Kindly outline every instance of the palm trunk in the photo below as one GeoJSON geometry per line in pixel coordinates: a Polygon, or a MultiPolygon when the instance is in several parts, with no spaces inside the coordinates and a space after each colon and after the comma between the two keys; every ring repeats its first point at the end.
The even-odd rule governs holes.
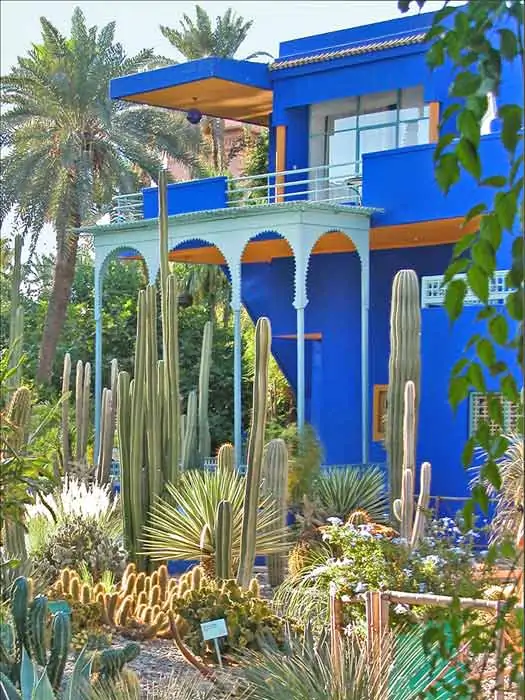
{"type": "MultiPolygon", "coordinates": [[[[52,292],[48,305],[43,335],[41,343],[37,376],[37,383],[47,383],[51,382],[52,369],[58,343],[66,317],[68,305],[74,279],[78,247],[78,235],[72,235],[64,234],[58,242],[52,292]]],[[[78,228],[81,223],[79,215],[75,215],[73,225],[78,228]]]]}

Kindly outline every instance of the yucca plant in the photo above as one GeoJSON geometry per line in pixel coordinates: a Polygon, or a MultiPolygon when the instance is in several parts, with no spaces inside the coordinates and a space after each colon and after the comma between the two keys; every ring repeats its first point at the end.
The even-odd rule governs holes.
{"type": "MultiPolygon", "coordinates": [[[[230,501],[232,508],[232,554],[235,562],[239,559],[245,490],[244,477],[236,472],[220,471],[212,472],[193,470],[182,474],[176,485],[168,484],[167,491],[170,500],[160,499],[153,508],[148,524],[144,529],[144,551],[155,561],[170,559],[181,560],[205,558],[213,559],[215,552],[215,521],[218,504],[222,501],[230,501]]],[[[287,551],[289,546],[286,530],[281,527],[279,513],[271,496],[260,496],[255,549],[258,555],[287,551]]]]}
{"type": "MultiPolygon", "coordinates": [[[[380,671],[370,663],[365,643],[354,635],[344,638],[341,645],[341,655],[340,674],[334,667],[328,634],[324,634],[316,640],[308,627],[303,634],[289,633],[285,654],[270,643],[261,654],[249,653],[244,655],[243,675],[247,682],[246,696],[253,700],[343,700],[380,700],[388,695],[390,700],[417,700],[446,664],[428,674],[421,673],[423,655],[420,637],[417,633],[408,633],[401,638],[389,639],[381,656],[391,661],[380,671]]],[[[451,696],[437,689],[431,697],[439,699],[451,696]]],[[[452,681],[455,673],[453,669],[445,673],[447,680],[452,681]]]]}
{"type": "Polygon", "coordinates": [[[316,484],[317,517],[323,521],[328,517],[337,517],[344,520],[355,510],[364,510],[373,522],[385,522],[388,514],[388,500],[386,494],[386,487],[384,474],[378,466],[371,465],[365,467],[343,466],[334,467],[321,475],[316,484]]]}
{"type": "MultiPolygon", "coordinates": [[[[490,527],[490,534],[492,541],[501,541],[509,538],[514,542],[523,516],[524,498],[524,453],[523,436],[515,432],[505,436],[509,443],[506,451],[498,462],[501,483],[501,487],[497,490],[487,480],[485,484],[490,497],[496,500],[495,514],[490,527]]],[[[482,466],[473,468],[476,473],[472,483],[478,482],[482,473],[486,455],[481,451],[482,466]]]]}

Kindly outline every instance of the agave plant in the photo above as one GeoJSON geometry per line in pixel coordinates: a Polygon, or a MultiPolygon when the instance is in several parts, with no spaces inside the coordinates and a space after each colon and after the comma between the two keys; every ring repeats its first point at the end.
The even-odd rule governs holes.
{"type": "MultiPolygon", "coordinates": [[[[420,636],[416,633],[409,633],[395,639],[388,639],[381,655],[388,664],[380,670],[370,662],[365,643],[354,635],[344,638],[341,647],[341,660],[339,673],[335,669],[328,635],[324,634],[316,641],[308,626],[303,634],[289,632],[287,648],[284,653],[270,642],[261,654],[249,653],[244,654],[243,675],[247,682],[246,696],[253,700],[344,700],[379,700],[388,696],[389,700],[417,700],[442,671],[448,682],[453,682],[455,670],[444,671],[445,662],[438,668],[426,673],[422,670],[423,655],[420,636]]],[[[451,696],[436,688],[431,696],[438,699],[451,696]]]]}
{"type": "MultiPolygon", "coordinates": [[[[201,541],[203,530],[208,532],[205,555],[209,558],[215,555],[215,520],[218,504],[222,501],[229,501],[232,506],[232,554],[234,562],[238,560],[240,552],[245,486],[243,476],[235,472],[220,471],[212,472],[192,470],[182,474],[176,485],[167,484],[168,500],[160,499],[153,507],[149,523],[144,529],[144,550],[154,561],[170,559],[180,560],[197,559],[203,556],[201,541]]],[[[286,529],[281,527],[281,517],[271,496],[260,496],[255,551],[260,555],[286,551],[289,546],[286,529]]]]}
{"type": "Polygon", "coordinates": [[[324,521],[327,517],[337,517],[344,520],[355,510],[364,510],[373,522],[385,522],[388,512],[388,502],[384,474],[378,466],[371,465],[365,467],[341,466],[333,467],[322,475],[317,482],[316,494],[317,508],[317,517],[324,521]]]}

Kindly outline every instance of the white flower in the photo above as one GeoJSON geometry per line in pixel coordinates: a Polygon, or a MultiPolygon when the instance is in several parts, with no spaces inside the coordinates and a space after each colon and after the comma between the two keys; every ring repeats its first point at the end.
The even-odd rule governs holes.
{"type": "Polygon", "coordinates": [[[365,592],[367,589],[367,584],[362,582],[358,582],[355,586],[354,589],[355,593],[359,594],[360,593],[365,592]]]}
{"type": "Polygon", "coordinates": [[[325,533],[322,534],[322,540],[326,542],[330,541],[331,539],[331,538],[330,534],[325,532],[325,533]]]}
{"type": "Polygon", "coordinates": [[[330,517],[326,519],[329,524],[337,526],[343,524],[343,522],[340,518],[336,517],[330,517]]]}
{"type": "Polygon", "coordinates": [[[408,544],[407,539],[402,537],[396,537],[391,540],[391,543],[395,545],[404,545],[408,544]]]}
{"type": "Polygon", "coordinates": [[[348,603],[351,601],[351,597],[350,596],[345,594],[341,596],[341,601],[344,603],[348,603]]]}
{"type": "Polygon", "coordinates": [[[443,559],[436,555],[428,555],[422,559],[422,564],[425,565],[429,565],[433,567],[437,567],[440,565],[445,563],[443,559]]]}
{"type": "Polygon", "coordinates": [[[420,584],[419,582],[419,593],[425,593],[427,589],[427,585],[425,582],[421,582],[420,584]]]}

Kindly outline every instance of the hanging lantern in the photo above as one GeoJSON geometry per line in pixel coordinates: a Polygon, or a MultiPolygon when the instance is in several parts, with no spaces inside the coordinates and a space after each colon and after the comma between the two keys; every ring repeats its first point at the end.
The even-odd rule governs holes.
{"type": "Polygon", "coordinates": [[[201,121],[202,117],[202,113],[197,109],[191,108],[193,109],[188,110],[186,115],[187,121],[191,124],[195,125],[199,123],[201,121]]]}

